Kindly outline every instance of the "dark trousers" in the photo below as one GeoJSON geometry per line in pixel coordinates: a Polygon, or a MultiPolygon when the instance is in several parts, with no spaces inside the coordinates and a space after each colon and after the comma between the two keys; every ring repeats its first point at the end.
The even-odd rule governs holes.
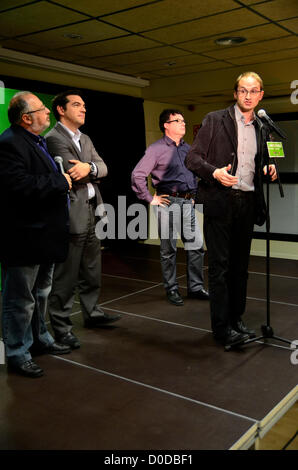
{"type": "Polygon", "coordinates": [[[204,255],[203,240],[195,212],[195,208],[192,201],[177,197],[167,196],[171,202],[169,206],[164,207],[158,206],[154,206],[158,221],[158,228],[160,240],[160,256],[163,280],[164,286],[167,291],[174,289],[178,289],[178,284],[176,276],[176,268],[177,242],[178,234],[180,234],[186,252],[187,266],[187,290],[193,292],[201,290],[204,286],[204,277],[203,273],[204,255]]]}
{"type": "Polygon", "coordinates": [[[231,190],[230,200],[225,213],[220,216],[204,216],[204,232],[208,253],[208,264],[209,288],[212,331],[216,337],[224,337],[241,317],[245,311],[247,287],[249,258],[254,222],[254,193],[231,190]]]}
{"type": "Polygon", "coordinates": [[[55,336],[58,337],[72,330],[71,314],[77,289],[83,317],[86,320],[96,315],[101,288],[101,241],[96,237],[95,230],[96,219],[95,216],[95,208],[89,204],[89,221],[85,232],[80,234],[71,234],[68,257],[64,263],[56,264],[53,277],[53,283],[52,290],[49,297],[49,305],[48,310],[51,323],[55,336]]]}

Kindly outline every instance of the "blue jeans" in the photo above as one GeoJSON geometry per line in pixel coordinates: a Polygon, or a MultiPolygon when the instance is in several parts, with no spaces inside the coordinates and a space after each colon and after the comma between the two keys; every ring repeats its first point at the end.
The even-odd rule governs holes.
{"type": "Polygon", "coordinates": [[[178,288],[178,283],[176,277],[176,267],[177,239],[179,233],[183,242],[187,260],[187,290],[193,292],[201,290],[204,286],[203,266],[204,262],[204,257],[203,240],[195,212],[195,208],[192,201],[177,197],[167,196],[171,202],[169,206],[164,207],[160,206],[154,206],[158,222],[158,227],[160,242],[160,257],[164,286],[167,291],[178,288]]]}
{"type": "Polygon", "coordinates": [[[32,358],[29,349],[33,344],[40,347],[48,346],[55,341],[48,331],[45,322],[45,318],[47,307],[47,301],[51,288],[54,264],[47,264],[17,267],[8,267],[2,266],[2,320],[3,338],[5,345],[6,356],[9,364],[14,365],[19,365],[32,358]]]}

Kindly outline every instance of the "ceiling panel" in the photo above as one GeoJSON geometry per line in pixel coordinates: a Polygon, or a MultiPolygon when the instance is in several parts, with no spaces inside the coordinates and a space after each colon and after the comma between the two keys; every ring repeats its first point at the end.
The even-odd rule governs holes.
{"type": "Polygon", "coordinates": [[[123,70],[127,73],[133,73],[133,74],[145,71],[152,71],[162,69],[166,69],[173,66],[186,66],[186,65],[202,63],[210,62],[211,60],[205,57],[198,55],[188,54],[190,55],[184,56],[174,57],[169,60],[167,59],[163,59],[150,62],[145,62],[123,66],[123,70]]]}
{"type": "Polygon", "coordinates": [[[121,11],[130,8],[136,7],[157,1],[159,0],[99,0],[56,0],[55,3],[66,6],[79,11],[83,11],[88,14],[95,17],[112,13],[113,12],[121,11]]]}
{"type": "Polygon", "coordinates": [[[38,55],[42,57],[48,57],[53,59],[60,60],[66,62],[77,63],[79,64],[82,59],[82,57],[74,52],[72,48],[68,48],[70,49],[60,50],[56,50],[48,49],[40,50],[37,55],[38,55]]]}
{"type": "Polygon", "coordinates": [[[106,16],[105,20],[115,25],[123,27],[132,31],[137,32],[158,28],[164,26],[191,20],[227,10],[239,8],[239,5],[232,0],[212,0],[211,2],[194,0],[164,0],[164,1],[146,6],[142,8],[136,9],[133,12],[129,11],[110,16],[106,16]]]}
{"type": "Polygon", "coordinates": [[[298,8],[298,4],[297,0],[273,0],[263,4],[253,6],[253,9],[264,15],[269,18],[276,21],[293,17],[297,15],[298,8]]]}
{"type": "Polygon", "coordinates": [[[68,23],[77,22],[86,19],[86,16],[74,12],[68,11],[66,17],[66,10],[62,7],[51,4],[43,1],[12,10],[10,10],[0,14],[1,34],[7,37],[12,37],[58,26],[68,23]]]}
{"type": "Polygon", "coordinates": [[[151,48],[157,45],[154,41],[135,35],[130,35],[117,39],[113,39],[105,41],[101,41],[96,43],[86,45],[78,46],[73,46],[74,52],[80,55],[84,55],[86,57],[91,57],[102,56],[112,54],[116,54],[120,52],[126,52],[141,49],[151,48]]]}
{"type": "MultiPolygon", "coordinates": [[[[247,44],[275,38],[289,35],[289,33],[277,26],[273,24],[267,24],[262,26],[257,26],[253,28],[238,30],[233,32],[232,36],[241,36],[246,38],[245,46],[247,44]]],[[[220,46],[215,44],[215,40],[223,36],[221,35],[216,35],[209,38],[198,39],[193,41],[189,41],[175,44],[180,47],[186,50],[199,53],[202,52],[213,50],[223,51],[228,48],[234,47],[236,46],[220,46]]]]}
{"type": "Polygon", "coordinates": [[[26,0],[28,1],[20,0],[1,0],[0,7],[0,12],[5,10],[13,8],[18,6],[27,4],[32,2],[32,0],[26,0]]]}
{"type": "MultiPolygon", "coordinates": [[[[298,58],[298,48],[294,49],[289,49],[285,51],[271,51],[269,54],[268,52],[261,54],[255,54],[251,56],[233,58],[229,59],[229,62],[235,65],[243,65],[263,63],[268,62],[272,62],[280,60],[283,60],[291,58],[298,58]]],[[[280,63],[278,67],[281,67],[280,63]]]]}
{"type": "Polygon", "coordinates": [[[128,53],[121,54],[117,54],[106,58],[108,64],[121,64],[123,65],[139,63],[156,60],[164,58],[165,60],[173,57],[187,55],[190,53],[170,46],[163,46],[161,47],[156,47],[152,49],[128,53]]]}
{"type": "Polygon", "coordinates": [[[181,67],[169,67],[161,69],[155,71],[161,76],[177,76],[200,72],[200,71],[215,70],[231,67],[232,66],[223,61],[214,61],[206,63],[193,65],[181,67]]]}
{"type": "Polygon", "coordinates": [[[254,4],[263,3],[271,1],[272,0],[241,0],[241,3],[246,5],[251,6],[254,4]]]}
{"type": "MultiPolygon", "coordinates": [[[[298,34],[298,17],[296,17],[296,18],[284,21],[280,21],[280,24],[288,29],[292,32],[296,34],[298,34]]],[[[298,38],[297,39],[298,41],[298,38]]]]}
{"type": "Polygon", "coordinates": [[[51,49],[69,46],[74,46],[81,43],[85,43],[107,39],[127,34],[124,31],[96,20],[89,20],[84,22],[70,26],[57,28],[53,30],[43,32],[30,35],[26,35],[25,40],[30,43],[42,45],[44,47],[51,47],[51,49]],[[71,35],[75,35],[72,38],[71,35]]]}
{"type": "Polygon", "coordinates": [[[222,34],[237,30],[266,23],[267,21],[262,18],[258,15],[249,11],[245,11],[245,15],[242,9],[233,12],[223,13],[215,16],[193,21],[186,24],[181,24],[144,33],[142,34],[146,37],[162,41],[165,43],[173,43],[205,37],[218,34],[222,34]]]}
{"type": "Polygon", "coordinates": [[[225,48],[225,50],[211,51],[208,52],[208,56],[210,56],[216,59],[229,59],[233,57],[241,57],[257,55],[263,52],[271,53],[271,52],[279,50],[284,50],[297,47],[298,43],[297,38],[290,36],[289,37],[272,40],[265,41],[248,45],[237,45],[230,48],[225,48]]]}
{"type": "Polygon", "coordinates": [[[32,44],[26,43],[26,42],[14,39],[3,39],[5,40],[1,40],[1,43],[2,47],[15,50],[21,52],[23,52],[33,54],[37,53],[40,49],[40,46],[32,44]]]}
{"type": "MultiPolygon", "coordinates": [[[[149,79],[152,86],[144,90],[144,95],[149,99],[178,103],[201,103],[231,101],[231,90],[217,90],[225,80],[247,69],[262,71],[266,81],[267,96],[280,96],[298,74],[298,16],[298,0],[96,0],[0,0],[0,27],[2,48],[25,52],[83,66],[149,79]],[[234,46],[219,46],[213,41],[224,36],[244,36],[247,42],[234,46]],[[200,88],[197,83],[204,83],[204,94],[200,93],[200,88]],[[164,95],[160,97],[160,86],[164,95]],[[171,87],[164,86],[169,82],[171,87]]],[[[2,71],[6,67],[1,59],[2,71]]]]}

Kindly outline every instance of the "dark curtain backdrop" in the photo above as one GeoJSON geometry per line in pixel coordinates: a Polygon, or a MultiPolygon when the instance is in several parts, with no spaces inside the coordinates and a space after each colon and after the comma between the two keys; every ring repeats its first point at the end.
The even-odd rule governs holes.
{"type": "MultiPolygon", "coordinates": [[[[79,129],[90,136],[96,149],[107,165],[109,172],[107,177],[101,181],[101,190],[104,201],[117,206],[118,195],[127,195],[127,205],[136,201],[136,197],[131,189],[130,180],[131,172],[136,164],[143,155],[145,150],[145,130],[143,104],[143,99],[116,94],[83,89],[80,89],[86,104],[87,109],[85,125],[79,129]]],[[[75,88],[42,82],[5,76],[0,76],[6,87],[19,90],[26,90],[54,95],[62,91],[75,88]]]]}

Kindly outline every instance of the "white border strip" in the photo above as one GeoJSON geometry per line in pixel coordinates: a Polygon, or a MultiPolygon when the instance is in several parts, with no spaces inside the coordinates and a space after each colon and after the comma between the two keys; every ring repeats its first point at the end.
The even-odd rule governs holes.
{"type": "Polygon", "coordinates": [[[161,393],[193,403],[199,405],[237,417],[254,423],[258,423],[258,420],[250,417],[233,412],[201,401],[197,400],[163,389],[141,382],[116,374],[107,371],[83,364],[79,363],[80,362],[70,360],[63,357],[59,356],[52,355],[54,358],[92,371],[98,373],[112,377],[118,379],[161,393]]]}

